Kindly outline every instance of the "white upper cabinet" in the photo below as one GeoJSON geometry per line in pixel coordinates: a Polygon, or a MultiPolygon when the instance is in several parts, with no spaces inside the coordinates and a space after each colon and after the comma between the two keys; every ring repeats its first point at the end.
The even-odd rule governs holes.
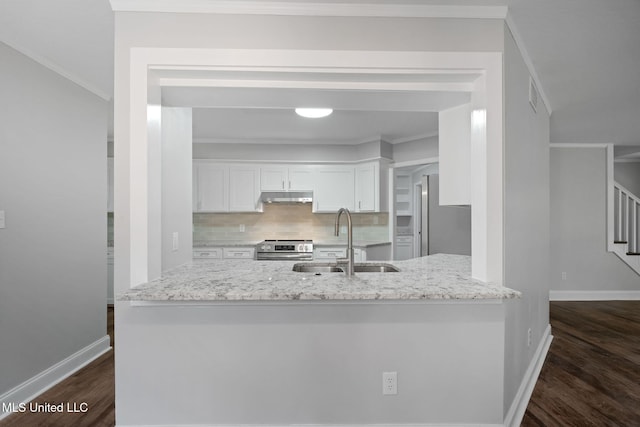
{"type": "Polygon", "coordinates": [[[260,178],[259,169],[252,165],[233,165],[229,167],[229,212],[260,212],[262,208],[260,201],[260,178]]]}
{"type": "Polygon", "coordinates": [[[229,167],[225,165],[203,161],[195,161],[193,164],[193,208],[194,212],[229,212],[229,167]]]}
{"type": "Polygon", "coordinates": [[[253,165],[230,165],[201,160],[194,160],[193,165],[193,212],[261,212],[260,195],[260,180],[259,169],[253,165]]]}
{"type": "Polygon", "coordinates": [[[114,158],[108,158],[107,161],[107,212],[113,212],[114,210],[114,158]]]}
{"type": "Polygon", "coordinates": [[[314,189],[314,193],[313,212],[335,212],[341,208],[346,208],[353,211],[354,207],[355,194],[354,187],[354,166],[323,166],[318,169],[316,177],[316,185],[314,189]]]}
{"type": "Polygon", "coordinates": [[[310,165],[293,166],[279,165],[269,165],[260,168],[261,191],[312,191],[314,187],[314,167],[310,165]]]}
{"type": "Polygon", "coordinates": [[[380,210],[380,203],[379,196],[380,190],[379,169],[379,165],[374,163],[370,163],[355,167],[355,208],[356,212],[372,212],[380,210]]]}

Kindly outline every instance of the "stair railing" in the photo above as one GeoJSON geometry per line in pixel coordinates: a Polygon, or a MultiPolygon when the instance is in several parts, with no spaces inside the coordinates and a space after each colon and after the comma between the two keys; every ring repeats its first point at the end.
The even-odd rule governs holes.
{"type": "Polygon", "coordinates": [[[627,244],[627,255],[639,255],[639,230],[640,208],[640,198],[618,183],[614,181],[614,244],[627,244]]]}

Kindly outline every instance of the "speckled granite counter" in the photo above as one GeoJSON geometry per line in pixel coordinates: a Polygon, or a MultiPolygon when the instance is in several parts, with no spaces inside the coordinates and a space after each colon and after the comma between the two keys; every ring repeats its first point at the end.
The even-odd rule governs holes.
{"type": "Polygon", "coordinates": [[[195,261],[166,272],[161,278],[134,288],[117,297],[122,301],[280,301],[303,300],[365,300],[488,299],[507,299],[520,297],[520,293],[505,287],[484,283],[470,277],[471,259],[465,256],[439,254],[410,260],[392,262],[401,271],[392,273],[359,273],[350,278],[341,273],[300,273],[292,271],[293,261],[195,261]]]}

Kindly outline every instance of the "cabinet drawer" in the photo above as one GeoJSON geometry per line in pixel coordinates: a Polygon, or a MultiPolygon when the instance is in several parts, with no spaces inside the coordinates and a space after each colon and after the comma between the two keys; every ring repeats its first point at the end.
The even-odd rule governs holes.
{"type": "Polygon", "coordinates": [[[314,250],[314,259],[325,259],[346,258],[346,248],[322,248],[314,250]]]}
{"type": "Polygon", "coordinates": [[[413,236],[398,236],[396,238],[396,242],[399,244],[403,244],[401,243],[408,244],[412,244],[413,242],[413,236]]]}
{"type": "Polygon", "coordinates": [[[222,257],[222,248],[208,248],[206,249],[202,249],[194,250],[193,253],[193,258],[214,259],[221,259],[222,257]]]}
{"type": "Polygon", "coordinates": [[[254,259],[255,248],[223,248],[223,258],[228,259],[254,259]]]}

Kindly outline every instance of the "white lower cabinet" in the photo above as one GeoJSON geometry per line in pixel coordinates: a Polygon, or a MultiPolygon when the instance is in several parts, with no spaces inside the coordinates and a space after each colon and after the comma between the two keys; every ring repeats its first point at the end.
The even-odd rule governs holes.
{"type": "MultiPolygon", "coordinates": [[[[314,261],[325,262],[333,262],[337,259],[346,258],[347,252],[346,246],[342,247],[330,247],[318,248],[314,250],[314,261]]],[[[354,248],[354,262],[365,262],[367,259],[367,254],[366,249],[358,248],[354,248]]]]}
{"type": "Polygon", "coordinates": [[[209,248],[201,248],[193,250],[193,259],[222,259],[222,248],[218,247],[213,247],[209,248]]]}
{"type": "Polygon", "coordinates": [[[255,247],[245,248],[239,248],[236,247],[232,248],[223,248],[223,259],[254,259],[255,255],[255,247]]]}
{"type": "Polygon", "coordinates": [[[346,258],[346,247],[324,247],[322,248],[314,248],[314,261],[334,261],[338,258],[346,258]]]}
{"type": "Polygon", "coordinates": [[[404,260],[414,258],[413,249],[413,236],[396,236],[396,241],[395,260],[404,260]]]}
{"type": "Polygon", "coordinates": [[[196,259],[254,259],[255,257],[255,247],[251,246],[243,247],[245,246],[235,246],[231,247],[217,247],[195,248],[193,250],[193,258],[196,259]]]}

